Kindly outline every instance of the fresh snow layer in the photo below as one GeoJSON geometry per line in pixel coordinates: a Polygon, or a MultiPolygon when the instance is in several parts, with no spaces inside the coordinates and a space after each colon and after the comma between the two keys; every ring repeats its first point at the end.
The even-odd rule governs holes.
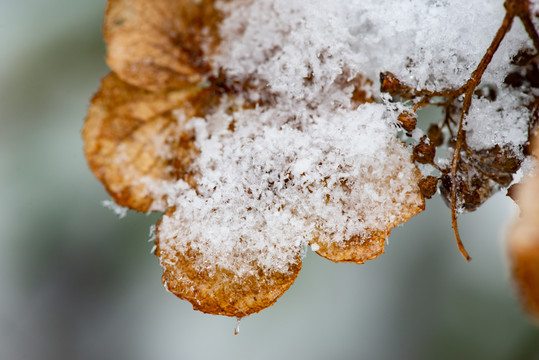
{"type": "Polygon", "coordinates": [[[196,135],[200,155],[193,166],[198,175],[196,191],[181,181],[168,189],[168,205],[177,207],[175,214],[164,218],[160,228],[161,239],[173,239],[170,244],[182,252],[189,247],[203,253],[201,264],[212,264],[233,268],[238,272],[249,271],[250,267],[240,270],[236,261],[247,254],[257,261],[257,266],[270,270],[280,263],[282,272],[296,258],[299,250],[316,236],[322,241],[342,242],[356,235],[366,235],[375,230],[385,230],[387,225],[395,222],[410,199],[417,199],[416,170],[410,159],[410,153],[396,138],[394,124],[396,113],[379,104],[364,104],[356,110],[335,109],[331,115],[305,110],[292,114],[289,108],[274,104],[269,108],[260,108],[230,112],[224,108],[205,119],[194,119],[189,123],[196,135]],[[234,121],[234,132],[228,126],[234,121]]]}

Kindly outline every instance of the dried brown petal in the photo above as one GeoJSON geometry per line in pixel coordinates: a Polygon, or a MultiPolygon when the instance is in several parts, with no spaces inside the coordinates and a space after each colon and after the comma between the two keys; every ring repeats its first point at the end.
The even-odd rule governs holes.
{"type": "MultiPolygon", "coordinates": [[[[321,237],[326,238],[331,237],[326,234],[315,237],[311,243],[314,247],[316,253],[323,257],[335,262],[352,262],[360,264],[368,260],[374,259],[384,253],[384,248],[386,239],[390,234],[391,230],[398,225],[404,223],[413,216],[419,213],[425,209],[425,200],[418,187],[417,191],[407,194],[407,202],[400,204],[393,200],[393,208],[388,210],[393,215],[393,221],[385,225],[385,230],[372,230],[365,236],[355,236],[348,240],[342,243],[329,242],[321,240],[321,237]]],[[[418,181],[421,175],[417,169],[415,176],[418,181]]]]}
{"type": "Polygon", "coordinates": [[[369,103],[374,101],[374,97],[370,89],[373,83],[370,79],[367,78],[360,74],[358,74],[353,77],[346,73],[343,73],[337,81],[342,84],[343,88],[352,85],[353,89],[351,100],[354,105],[358,106],[365,103],[369,103]]]}
{"type": "Polygon", "coordinates": [[[312,242],[317,245],[315,252],[325,258],[334,262],[352,262],[360,264],[373,259],[384,253],[384,249],[386,238],[389,234],[389,232],[379,231],[374,231],[366,238],[354,237],[342,244],[336,243],[329,243],[321,242],[316,239],[312,242]]]}
{"type": "MultiPolygon", "coordinates": [[[[160,263],[164,270],[162,280],[167,290],[180,298],[191,302],[194,309],[209,314],[222,315],[240,318],[260,311],[274,304],[277,300],[293,283],[298,275],[301,268],[301,255],[298,250],[296,262],[288,264],[288,271],[284,272],[274,271],[267,274],[262,268],[254,266],[253,271],[243,276],[236,274],[236,272],[218,267],[213,271],[206,269],[201,270],[196,268],[197,258],[202,255],[191,248],[183,253],[165,245],[171,239],[161,239],[158,224],[155,255],[159,257],[160,263]]],[[[235,257],[235,262],[242,262],[252,265],[254,259],[235,257]]],[[[171,215],[174,210],[170,209],[167,216],[171,215]]]]}
{"type": "Polygon", "coordinates": [[[519,157],[509,148],[500,147],[499,145],[496,145],[491,148],[473,152],[473,157],[470,155],[470,159],[474,164],[474,166],[483,167],[487,173],[496,172],[501,172],[511,174],[516,173],[520,167],[521,161],[519,157]]]}
{"type": "Polygon", "coordinates": [[[507,188],[507,193],[506,195],[511,198],[514,202],[518,204],[517,202],[518,200],[518,194],[520,190],[518,189],[522,186],[521,185],[520,183],[516,183],[507,188]]]}
{"type": "Polygon", "coordinates": [[[526,310],[533,319],[539,323],[539,216],[532,225],[529,220],[519,221],[514,227],[510,234],[509,247],[509,255],[511,262],[512,274],[521,300],[526,310]]]}
{"type": "Polygon", "coordinates": [[[380,75],[381,91],[386,92],[392,95],[400,95],[411,90],[409,87],[403,85],[397,77],[393,73],[389,72],[381,72],[380,75]]]}
{"type": "Polygon", "coordinates": [[[181,133],[175,118],[171,116],[170,111],[182,107],[188,112],[195,109],[187,104],[187,100],[195,97],[201,90],[195,86],[175,91],[154,93],[139,89],[127,84],[112,73],[103,79],[101,88],[92,100],[83,130],[86,158],[94,174],[105,186],[110,194],[119,205],[126,206],[139,211],[148,211],[154,200],[141,179],[171,180],[175,177],[172,165],[173,159],[165,154],[166,149],[174,148],[177,136],[181,133]]]}
{"type": "Polygon", "coordinates": [[[204,75],[209,69],[204,60],[202,47],[211,47],[217,40],[214,29],[218,21],[218,15],[211,0],[196,1],[192,0],[109,0],[105,18],[104,33],[108,48],[107,61],[112,70],[128,83],[151,90],[162,90],[181,87],[201,81],[204,75]],[[209,30],[202,36],[203,27],[209,30]]]}
{"type": "MultiPolygon", "coordinates": [[[[510,232],[508,245],[513,277],[523,304],[525,308],[533,319],[539,323],[539,175],[537,175],[524,181],[516,190],[516,201],[521,210],[521,216],[510,232]]],[[[539,155],[539,141],[535,144],[535,156],[539,155]]]]}

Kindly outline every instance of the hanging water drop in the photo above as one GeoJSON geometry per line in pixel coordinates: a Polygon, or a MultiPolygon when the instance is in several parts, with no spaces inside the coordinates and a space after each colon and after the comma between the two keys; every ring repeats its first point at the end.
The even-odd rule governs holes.
{"type": "Polygon", "coordinates": [[[237,321],[234,331],[234,335],[238,335],[239,333],[240,328],[240,324],[241,318],[240,319],[238,316],[237,321]]]}

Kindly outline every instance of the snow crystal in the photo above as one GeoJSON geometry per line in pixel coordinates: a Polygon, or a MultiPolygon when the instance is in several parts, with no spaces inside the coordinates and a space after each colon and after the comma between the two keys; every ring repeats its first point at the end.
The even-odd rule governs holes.
{"type": "Polygon", "coordinates": [[[117,205],[114,201],[110,200],[105,200],[103,201],[102,202],[102,206],[111,210],[121,219],[125,217],[127,214],[128,208],[117,205]]]}
{"type": "Polygon", "coordinates": [[[528,133],[528,124],[531,114],[531,110],[521,104],[529,101],[525,95],[518,91],[512,91],[506,88],[500,88],[495,102],[485,98],[475,98],[472,103],[469,114],[466,119],[465,129],[467,130],[467,144],[472,148],[476,150],[490,149],[497,145],[510,149],[516,154],[521,154],[520,146],[527,141],[528,133]]]}

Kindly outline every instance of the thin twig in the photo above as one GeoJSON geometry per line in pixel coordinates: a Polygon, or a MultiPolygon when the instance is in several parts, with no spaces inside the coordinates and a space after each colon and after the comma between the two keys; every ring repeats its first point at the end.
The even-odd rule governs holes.
{"type": "Polygon", "coordinates": [[[508,7],[506,15],[491,44],[477,67],[472,74],[469,80],[462,87],[465,91],[465,96],[463,103],[455,147],[451,167],[451,210],[452,226],[454,230],[456,240],[460,251],[465,258],[469,261],[471,258],[464,247],[459,234],[457,219],[457,193],[456,189],[458,164],[459,163],[461,150],[466,140],[466,133],[464,129],[465,120],[470,108],[474,91],[479,84],[484,73],[503,39],[511,27],[515,15],[508,7]]]}

